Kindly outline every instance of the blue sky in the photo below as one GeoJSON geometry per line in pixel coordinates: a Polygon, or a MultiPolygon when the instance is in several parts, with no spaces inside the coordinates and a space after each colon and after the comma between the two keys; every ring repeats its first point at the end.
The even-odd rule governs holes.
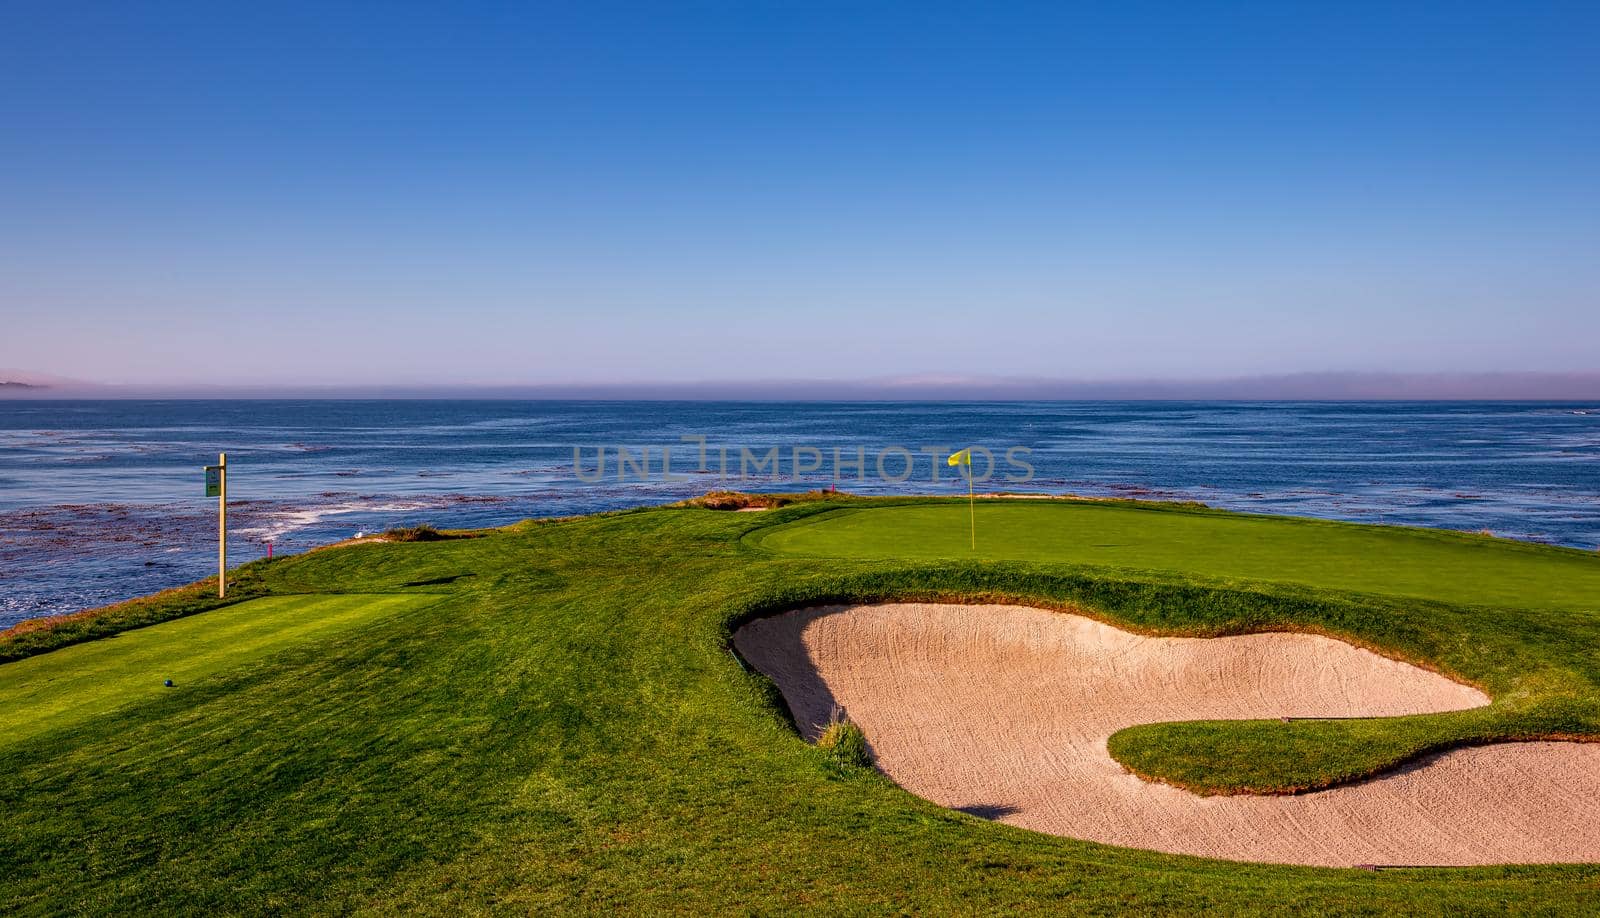
{"type": "Polygon", "coordinates": [[[1309,371],[1568,371],[1600,369],[1600,6],[1593,4],[1039,4],[841,3],[299,4],[5,2],[0,11],[0,365],[120,383],[512,383],[916,376],[1212,377],[1309,371]]]}

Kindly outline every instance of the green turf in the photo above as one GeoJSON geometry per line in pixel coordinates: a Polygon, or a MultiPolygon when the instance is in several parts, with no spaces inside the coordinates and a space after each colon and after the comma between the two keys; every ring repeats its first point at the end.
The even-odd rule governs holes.
{"type": "Polygon", "coordinates": [[[1530,736],[1587,735],[1595,730],[1600,670],[1590,649],[1600,644],[1600,555],[1468,534],[1268,516],[1250,516],[1182,506],[1062,501],[982,501],[976,507],[979,545],[972,549],[969,508],[950,501],[839,509],[753,532],[747,541],[767,552],[835,557],[1030,561],[1091,567],[1109,577],[1145,574],[1246,589],[1311,587],[1326,595],[1342,593],[1358,608],[1345,615],[1294,616],[1246,622],[1195,608],[1176,621],[1143,622],[1174,633],[1218,634],[1241,630],[1309,626],[1465,677],[1491,692],[1498,701],[1490,708],[1444,715],[1379,720],[1153,724],[1121,730],[1109,743],[1113,756],[1137,773],[1202,792],[1301,792],[1367,776],[1434,750],[1470,743],[1530,736]],[[1446,600],[1452,608],[1421,608],[1405,600],[1446,600]]]}
{"type": "MultiPolygon", "coordinates": [[[[803,521],[822,507],[802,506],[756,514],[658,510],[526,526],[469,540],[350,547],[255,565],[240,575],[263,593],[418,594],[417,603],[295,641],[165,691],[0,745],[0,911],[31,914],[116,911],[157,914],[276,913],[1074,913],[1361,914],[1592,911],[1600,868],[1581,865],[1376,873],[1216,862],[1121,849],[1023,831],[939,808],[795,735],[769,682],[742,669],[725,643],[740,620],[795,605],[832,600],[1005,599],[1083,608],[1132,628],[1210,634],[1266,627],[1305,627],[1341,633],[1458,671],[1490,687],[1498,701],[1471,730],[1560,727],[1598,732],[1600,617],[1566,598],[1535,612],[1168,572],[1146,573],[1046,560],[966,561],[805,557],[769,552],[754,530],[803,521]]],[[[1304,740],[1298,725],[1204,727],[1232,743],[1227,758],[1294,769],[1298,757],[1269,751],[1304,740]]],[[[105,646],[103,679],[142,679],[147,667],[121,652],[134,632],[1,665],[0,671],[105,646]]],[[[1395,754],[1420,740],[1402,718],[1346,745],[1349,759],[1374,742],[1395,754]]],[[[183,592],[109,621],[131,624],[197,611],[198,596],[183,592]]],[[[1423,720],[1425,739],[1459,735],[1463,725],[1423,720]]],[[[97,693],[93,683],[62,687],[73,699],[97,693]]],[[[29,708],[4,686],[0,709],[29,708]]],[[[1267,522],[1298,542],[1299,523],[1267,522]]],[[[203,623],[227,610],[198,613],[175,624],[203,623]]],[[[1151,527],[1182,516],[1151,514],[1151,527]]],[[[51,646],[33,634],[29,653],[51,646]]]]}
{"type": "Polygon", "coordinates": [[[287,646],[323,638],[332,631],[353,627],[393,612],[426,604],[432,597],[397,595],[272,596],[227,606],[204,615],[163,623],[0,666],[0,697],[7,702],[0,710],[0,744],[12,743],[46,731],[69,730],[84,721],[126,706],[196,689],[287,646]]]}
{"type": "Polygon", "coordinates": [[[839,511],[763,534],[758,543],[772,551],[825,557],[1003,559],[1057,562],[1192,573],[1212,578],[1241,578],[1513,608],[1600,610],[1600,553],[1557,549],[1467,534],[1107,503],[1026,501],[1004,502],[980,501],[976,507],[978,548],[970,548],[968,507],[946,503],[839,511]]]}

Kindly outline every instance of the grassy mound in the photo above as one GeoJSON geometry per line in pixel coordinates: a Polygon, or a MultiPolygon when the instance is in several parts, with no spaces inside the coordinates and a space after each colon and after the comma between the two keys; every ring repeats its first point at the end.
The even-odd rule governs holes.
{"type": "Polygon", "coordinates": [[[248,595],[276,597],[205,612],[202,589],[63,624],[78,646],[55,651],[49,626],[0,639],[0,652],[23,658],[0,669],[0,816],[0,909],[26,914],[113,910],[163,913],[292,912],[888,912],[1015,911],[1319,913],[1578,911],[1591,906],[1600,868],[1584,866],[1359,872],[1201,861],[1039,835],[944,810],[903,792],[871,768],[840,766],[852,737],[818,749],[797,737],[770,682],[739,667],[726,641],[748,618],[808,603],[901,599],[1027,602],[1082,611],[1148,632],[1209,634],[1291,627],[1334,634],[1477,682],[1496,699],[1482,711],[1378,721],[1148,725],[1154,738],[1118,735],[1122,754],[1174,779],[1305,784],[1360,772],[1430,744],[1518,733],[1600,735],[1599,557],[1496,540],[1185,511],[1033,501],[1003,528],[989,512],[1025,503],[979,506],[980,557],[966,552],[964,504],[857,500],[795,504],[760,514],[664,509],[520,526],[470,539],[357,545],[250,566],[248,595]],[[65,718],[36,697],[74,708],[112,679],[148,685],[150,653],[188,642],[210,655],[173,690],[129,694],[65,718]],[[242,634],[283,637],[232,655],[221,631],[209,643],[172,625],[222,627],[229,615],[242,634]],[[74,652],[98,653],[97,678],[40,687],[26,665],[70,679],[74,652]],[[826,530],[909,512],[896,542],[826,530]],[[366,611],[322,627],[314,604],[345,595],[366,611]],[[373,612],[357,594],[404,599],[373,612]],[[1092,530],[1116,545],[1098,553],[1082,537],[1092,530]],[[107,635],[181,615],[182,622],[107,635]],[[1344,750],[1320,760],[1305,748],[1344,750]]]}
{"type": "Polygon", "coordinates": [[[799,493],[755,493],[725,490],[718,490],[674,504],[673,507],[694,508],[727,511],[776,509],[801,502],[811,502],[830,499],[847,500],[848,495],[819,491],[799,493]]]}
{"type": "Polygon", "coordinates": [[[846,768],[871,768],[872,760],[868,742],[860,727],[843,717],[841,712],[827,727],[815,744],[830,755],[836,764],[846,768]]]}
{"type": "Polygon", "coordinates": [[[452,539],[477,537],[475,532],[454,530],[440,530],[431,525],[422,524],[415,526],[390,529],[383,533],[383,540],[394,542],[432,542],[452,539]]]}

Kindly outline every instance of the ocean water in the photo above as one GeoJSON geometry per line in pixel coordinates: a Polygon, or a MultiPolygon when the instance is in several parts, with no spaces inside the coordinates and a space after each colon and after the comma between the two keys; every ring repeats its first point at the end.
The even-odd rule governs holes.
{"type": "Polygon", "coordinates": [[[1590,548],[1600,545],[1600,405],[1557,403],[1008,402],[1004,403],[782,403],[471,401],[0,401],[0,625],[112,602],[202,578],[215,569],[215,499],[204,498],[202,467],[228,451],[232,561],[242,563],[272,551],[287,552],[398,525],[478,526],[672,501],[721,487],[771,491],[833,486],[858,493],[964,493],[966,486],[934,457],[973,443],[995,454],[994,477],[980,489],[1192,500],[1232,509],[1493,532],[1515,538],[1590,548]]]}

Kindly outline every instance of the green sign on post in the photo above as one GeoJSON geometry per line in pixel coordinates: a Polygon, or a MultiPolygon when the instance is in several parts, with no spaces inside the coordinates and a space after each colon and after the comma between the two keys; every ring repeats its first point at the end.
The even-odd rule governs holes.
{"type": "Polygon", "coordinates": [[[222,486],[222,466],[205,466],[205,497],[220,497],[222,486]]]}

